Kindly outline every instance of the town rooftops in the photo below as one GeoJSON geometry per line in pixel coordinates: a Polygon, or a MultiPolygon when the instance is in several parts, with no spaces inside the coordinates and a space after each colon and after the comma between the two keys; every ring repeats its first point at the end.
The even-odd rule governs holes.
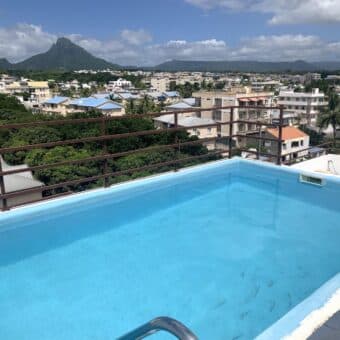
{"type": "Polygon", "coordinates": [[[184,102],[180,102],[167,106],[167,109],[189,109],[193,107],[187,103],[183,101],[184,102]]]}
{"type": "Polygon", "coordinates": [[[65,102],[69,100],[69,98],[68,97],[56,96],[54,97],[53,97],[45,101],[43,104],[60,104],[65,102]]]}
{"type": "Polygon", "coordinates": [[[122,106],[117,103],[113,102],[108,102],[98,107],[98,109],[103,110],[121,110],[122,108],[122,106]]]}
{"type": "Polygon", "coordinates": [[[73,100],[68,104],[81,107],[89,107],[96,108],[108,102],[109,102],[109,100],[104,98],[99,98],[90,97],[86,98],[80,98],[73,100]]]}
{"type": "MultiPolygon", "coordinates": [[[[292,126],[282,127],[282,139],[284,140],[288,140],[302,138],[307,137],[308,135],[304,133],[304,132],[297,128],[292,126]]],[[[279,129],[277,128],[269,128],[265,131],[270,134],[276,138],[279,138],[279,129]]]]}
{"type": "Polygon", "coordinates": [[[167,97],[180,97],[180,95],[178,91],[166,91],[162,93],[167,97]]]}
{"type": "Polygon", "coordinates": [[[28,86],[34,88],[48,88],[48,82],[46,81],[28,81],[28,86]]]}
{"type": "MultiPolygon", "coordinates": [[[[190,117],[183,117],[179,116],[178,119],[178,125],[185,127],[192,127],[211,124],[217,123],[213,120],[208,118],[190,117]]],[[[153,119],[156,121],[172,125],[174,124],[174,115],[172,114],[167,114],[153,119]]]]}
{"type": "Polygon", "coordinates": [[[196,99],[194,98],[183,98],[183,102],[184,102],[190,105],[191,106],[195,106],[196,104],[196,99]]]}

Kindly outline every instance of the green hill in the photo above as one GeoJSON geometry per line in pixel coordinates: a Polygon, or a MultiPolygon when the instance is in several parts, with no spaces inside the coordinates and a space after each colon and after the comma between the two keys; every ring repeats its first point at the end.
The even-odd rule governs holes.
{"type": "MultiPolygon", "coordinates": [[[[68,71],[86,69],[100,70],[107,69],[116,69],[121,67],[94,56],[81,47],[75,44],[66,38],[59,38],[56,43],[52,45],[48,51],[31,57],[21,62],[14,64],[4,62],[4,69],[29,70],[66,70],[68,71]]],[[[0,69],[2,64],[0,58],[0,69]]]]}

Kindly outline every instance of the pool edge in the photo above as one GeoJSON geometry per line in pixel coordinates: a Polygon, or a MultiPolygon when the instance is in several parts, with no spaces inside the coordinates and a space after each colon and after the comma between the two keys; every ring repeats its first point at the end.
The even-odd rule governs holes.
{"type": "Polygon", "coordinates": [[[296,306],[288,312],[281,318],[255,338],[255,340],[270,340],[274,339],[297,340],[306,339],[311,335],[340,309],[340,273],[338,273],[296,306]]]}

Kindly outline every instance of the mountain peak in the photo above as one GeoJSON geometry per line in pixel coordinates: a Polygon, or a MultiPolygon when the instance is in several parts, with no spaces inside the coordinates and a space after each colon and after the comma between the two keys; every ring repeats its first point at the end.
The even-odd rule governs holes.
{"type": "Polygon", "coordinates": [[[0,58],[0,69],[7,70],[5,69],[9,69],[13,66],[12,65],[6,58],[0,58]]]}
{"type": "Polygon", "coordinates": [[[94,56],[81,47],[77,45],[67,38],[60,36],[47,52],[36,55],[22,62],[15,65],[15,69],[34,70],[70,70],[91,69],[100,70],[112,68],[118,68],[119,66],[110,63],[94,56]]]}
{"type": "Polygon", "coordinates": [[[75,44],[69,39],[65,37],[59,37],[54,45],[55,47],[64,48],[70,47],[74,47],[81,48],[75,44]]]}

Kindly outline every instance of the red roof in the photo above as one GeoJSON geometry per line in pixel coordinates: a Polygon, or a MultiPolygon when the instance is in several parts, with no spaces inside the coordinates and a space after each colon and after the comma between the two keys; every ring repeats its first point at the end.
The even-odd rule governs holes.
{"type": "MultiPolygon", "coordinates": [[[[308,136],[308,135],[304,133],[304,132],[297,128],[292,126],[282,127],[282,140],[287,140],[301,138],[308,136]]],[[[280,137],[279,136],[279,129],[277,128],[268,128],[266,131],[270,134],[276,138],[280,137]]]]}

